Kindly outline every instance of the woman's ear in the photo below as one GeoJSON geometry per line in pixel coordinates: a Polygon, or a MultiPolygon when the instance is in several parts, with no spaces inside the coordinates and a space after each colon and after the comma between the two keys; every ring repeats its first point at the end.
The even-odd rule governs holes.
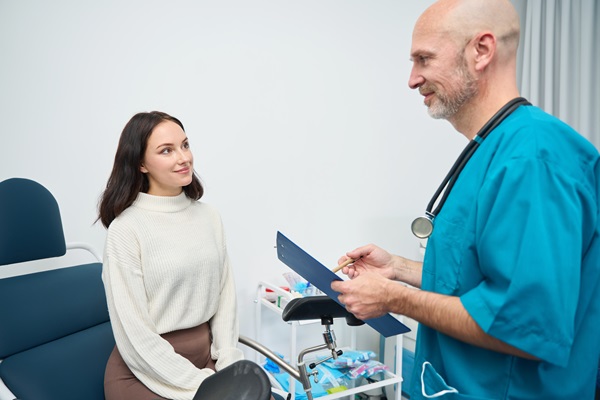
{"type": "Polygon", "coordinates": [[[474,50],[475,54],[474,61],[474,67],[476,71],[481,72],[491,63],[494,57],[496,50],[496,38],[494,34],[490,32],[482,32],[475,37],[473,41],[474,50]]]}
{"type": "Polygon", "coordinates": [[[140,166],[140,171],[143,173],[148,173],[148,171],[144,165],[142,163],[140,166]]]}

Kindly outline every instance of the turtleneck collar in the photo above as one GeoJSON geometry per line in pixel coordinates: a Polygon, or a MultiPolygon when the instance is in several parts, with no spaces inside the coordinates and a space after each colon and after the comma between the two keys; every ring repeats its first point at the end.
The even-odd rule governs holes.
{"type": "Polygon", "coordinates": [[[140,192],[137,197],[132,206],[135,207],[151,211],[164,212],[177,212],[189,207],[193,200],[189,199],[183,191],[178,196],[156,196],[140,192]]]}

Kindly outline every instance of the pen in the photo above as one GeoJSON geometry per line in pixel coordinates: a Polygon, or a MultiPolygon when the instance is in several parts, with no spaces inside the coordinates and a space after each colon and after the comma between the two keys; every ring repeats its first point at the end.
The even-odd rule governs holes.
{"type": "Polygon", "coordinates": [[[355,260],[351,258],[349,258],[349,259],[345,261],[341,264],[336,267],[332,270],[333,273],[337,273],[339,271],[344,267],[354,262],[355,260]]]}

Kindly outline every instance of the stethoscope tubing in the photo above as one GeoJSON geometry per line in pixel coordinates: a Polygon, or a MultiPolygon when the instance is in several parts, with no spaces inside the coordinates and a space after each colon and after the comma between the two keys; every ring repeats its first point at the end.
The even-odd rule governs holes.
{"type": "Polygon", "coordinates": [[[510,101],[506,104],[484,124],[475,137],[467,144],[434,194],[427,206],[425,216],[417,218],[413,223],[411,227],[414,235],[422,239],[429,237],[433,230],[433,222],[445,203],[458,177],[479,146],[491,132],[515,110],[522,105],[532,105],[524,97],[518,97],[510,101]],[[425,232],[415,232],[421,224],[416,224],[417,221],[425,222],[429,221],[431,226],[425,229],[425,232]],[[443,191],[443,194],[436,208],[432,210],[443,191]]]}

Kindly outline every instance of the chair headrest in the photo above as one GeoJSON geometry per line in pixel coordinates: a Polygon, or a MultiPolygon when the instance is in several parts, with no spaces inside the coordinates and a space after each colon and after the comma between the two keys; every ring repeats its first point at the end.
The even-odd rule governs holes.
{"type": "Polygon", "coordinates": [[[66,254],[66,244],[58,204],[53,195],[42,185],[32,180],[20,178],[13,178],[0,182],[0,265],[4,265],[61,256],[66,254]]]}

